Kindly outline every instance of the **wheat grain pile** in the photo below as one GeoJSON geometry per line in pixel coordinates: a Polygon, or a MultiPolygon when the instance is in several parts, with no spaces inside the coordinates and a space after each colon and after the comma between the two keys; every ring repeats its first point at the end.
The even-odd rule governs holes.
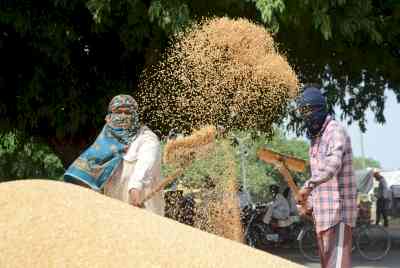
{"type": "Polygon", "coordinates": [[[0,248],[0,267],[30,268],[63,267],[186,267],[301,267],[283,259],[201,231],[133,207],[119,201],[111,199],[84,188],[60,182],[40,180],[26,180],[3,183],[0,184],[0,227],[1,231],[0,248]]]}
{"type": "Polygon", "coordinates": [[[141,113],[152,128],[167,132],[173,127],[184,132],[207,124],[216,125],[222,125],[226,128],[254,128],[269,132],[273,123],[279,121],[285,113],[285,109],[288,101],[298,93],[298,81],[295,73],[286,60],[277,50],[272,37],[264,27],[243,19],[216,18],[203,21],[190,27],[184,32],[176,36],[173,43],[161,62],[145,71],[142,77],[138,92],[136,97],[141,105],[141,113]]]}

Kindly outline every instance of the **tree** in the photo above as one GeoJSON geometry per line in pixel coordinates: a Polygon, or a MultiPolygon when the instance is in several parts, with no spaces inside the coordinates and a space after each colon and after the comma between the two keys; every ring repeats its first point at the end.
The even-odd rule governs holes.
{"type": "Polygon", "coordinates": [[[264,23],[277,32],[277,39],[281,43],[282,49],[288,52],[288,59],[296,68],[303,82],[318,82],[325,87],[327,97],[332,111],[334,106],[338,105],[343,111],[342,117],[347,117],[349,123],[358,122],[362,130],[365,131],[365,120],[364,113],[367,108],[371,108],[375,115],[377,122],[384,123],[385,90],[392,89],[397,96],[398,102],[400,99],[400,2],[395,0],[324,0],[320,1],[306,0],[302,1],[286,0],[252,0],[259,11],[260,18],[264,23]]]}
{"type": "Polygon", "coordinates": [[[231,1],[196,1],[192,6],[190,1],[168,0],[123,0],[119,1],[101,0],[49,0],[38,3],[30,0],[2,1],[0,8],[0,56],[1,60],[0,87],[3,95],[0,101],[0,128],[2,132],[17,129],[29,136],[40,137],[51,146],[63,161],[64,166],[68,165],[88,143],[92,141],[104,122],[107,105],[113,95],[120,93],[132,93],[135,89],[137,79],[145,65],[156,61],[160,51],[167,46],[168,36],[188,23],[190,18],[207,14],[224,14],[229,8],[233,15],[243,11],[239,0],[237,5],[231,1]]]}
{"type": "Polygon", "coordinates": [[[158,60],[159,55],[167,45],[172,34],[191,22],[204,16],[217,16],[246,17],[265,24],[276,31],[281,50],[286,51],[289,60],[297,69],[302,81],[323,81],[330,105],[338,104],[351,121],[359,121],[363,127],[365,109],[370,106],[377,116],[378,122],[384,122],[384,89],[391,88],[399,97],[399,62],[400,48],[399,2],[387,0],[326,0],[316,1],[272,0],[221,0],[217,1],[161,0],[52,0],[39,1],[16,0],[2,2],[0,6],[0,56],[1,60],[0,87],[2,94],[0,101],[0,132],[17,129],[28,136],[38,137],[51,146],[66,166],[92,141],[104,122],[107,104],[113,95],[120,93],[131,93],[136,90],[137,80],[144,67],[158,60]]]}
{"type": "Polygon", "coordinates": [[[135,82],[138,66],[144,62],[144,58],[139,56],[143,53],[146,31],[146,27],[150,27],[146,21],[141,20],[141,15],[146,9],[139,4],[121,15],[125,19],[128,12],[134,18],[128,22],[117,19],[96,24],[94,20],[95,15],[90,12],[88,1],[48,1],[38,3],[31,1],[11,1],[0,9],[1,54],[3,69],[0,79],[3,95],[0,102],[1,126],[3,130],[16,128],[29,135],[41,137],[53,147],[66,165],[74,159],[79,152],[93,137],[102,123],[109,98],[116,93],[132,87],[135,82]],[[136,33],[128,39],[124,38],[127,32],[136,33]],[[136,31],[126,29],[129,23],[136,31]]]}
{"type": "Polygon", "coordinates": [[[36,142],[32,137],[27,140],[22,138],[19,132],[10,132],[5,134],[0,135],[0,182],[10,180],[31,178],[50,179],[58,179],[64,173],[64,169],[60,160],[51,150],[47,145],[36,142]]]}
{"type": "Polygon", "coordinates": [[[354,170],[359,170],[367,168],[381,168],[380,162],[374,159],[370,158],[358,157],[354,157],[353,160],[353,166],[354,170]]]}

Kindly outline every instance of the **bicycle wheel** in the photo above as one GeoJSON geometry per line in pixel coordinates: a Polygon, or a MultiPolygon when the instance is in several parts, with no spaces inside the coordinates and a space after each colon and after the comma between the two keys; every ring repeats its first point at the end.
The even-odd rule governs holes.
{"type": "Polygon", "coordinates": [[[315,229],[313,228],[303,228],[299,234],[298,238],[299,244],[299,248],[302,255],[308,260],[314,262],[319,261],[320,258],[319,253],[318,244],[315,229]]]}
{"type": "Polygon", "coordinates": [[[391,241],[389,233],[381,226],[370,225],[360,230],[356,238],[356,245],[359,252],[362,257],[368,260],[373,261],[379,260],[386,256],[389,251],[391,247],[391,241]]]}

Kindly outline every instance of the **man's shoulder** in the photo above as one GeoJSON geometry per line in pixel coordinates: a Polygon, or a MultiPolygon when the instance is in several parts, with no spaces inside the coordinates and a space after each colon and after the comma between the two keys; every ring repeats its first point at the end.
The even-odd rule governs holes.
{"type": "Polygon", "coordinates": [[[332,119],[329,123],[327,127],[326,132],[331,134],[335,133],[339,133],[347,137],[348,137],[348,133],[347,130],[343,124],[334,119],[332,119]]]}
{"type": "Polygon", "coordinates": [[[344,129],[344,127],[339,121],[334,118],[332,118],[329,123],[328,126],[328,128],[339,128],[344,129]]]}
{"type": "Polygon", "coordinates": [[[140,134],[139,136],[140,138],[145,140],[149,142],[160,143],[160,141],[158,137],[148,126],[144,125],[143,125],[140,130],[140,134]]]}

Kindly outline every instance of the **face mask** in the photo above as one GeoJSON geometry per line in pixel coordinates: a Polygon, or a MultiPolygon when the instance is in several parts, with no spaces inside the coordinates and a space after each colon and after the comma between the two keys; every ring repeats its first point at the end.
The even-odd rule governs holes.
{"type": "Polygon", "coordinates": [[[133,126],[135,119],[136,116],[135,113],[131,114],[119,113],[114,113],[110,115],[110,125],[111,125],[115,128],[129,129],[133,126]]]}
{"type": "Polygon", "coordinates": [[[309,138],[313,138],[318,135],[325,121],[327,114],[326,110],[322,107],[313,107],[312,110],[307,113],[303,113],[304,123],[305,121],[305,126],[307,130],[307,135],[309,138]]]}

